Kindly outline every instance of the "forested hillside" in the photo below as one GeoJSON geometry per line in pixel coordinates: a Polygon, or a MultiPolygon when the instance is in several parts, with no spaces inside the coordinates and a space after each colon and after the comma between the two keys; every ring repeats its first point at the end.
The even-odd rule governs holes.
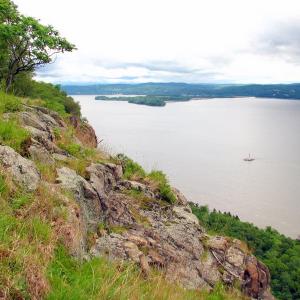
{"type": "Polygon", "coordinates": [[[215,210],[210,212],[207,206],[199,206],[192,204],[193,213],[197,216],[202,224],[212,233],[229,236],[246,242],[255,255],[261,259],[268,267],[270,271],[272,280],[271,284],[274,295],[279,299],[285,300],[290,299],[300,299],[300,241],[289,238],[281,234],[275,230],[269,227],[265,229],[260,229],[250,223],[241,221],[237,216],[234,216],[229,213],[222,213],[215,210]]]}
{"type": "Polygon", "coordinates": [[[230,97],[262,97],[271,98],[294,99],[300,99],[300,84],[239,84],[198,84],[176,83],[142,83],[140,84],[113,84],[81,85],[65,85],[62,87],[64,91],[71,95],[89,94],[104,95],[118,94],[133,95],[166,96],[171,96],[173,97],[172,101],[181,101],[185,99],[176,98],[176,96],[185,96],[203,98],[210,98],[219,97],[223,98],[230,97]]]}

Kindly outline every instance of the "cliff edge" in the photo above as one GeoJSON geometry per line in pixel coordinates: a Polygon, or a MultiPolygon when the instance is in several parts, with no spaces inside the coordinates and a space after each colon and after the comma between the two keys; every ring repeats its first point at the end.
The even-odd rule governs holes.
{"type": "MultiPolygon", "coordinates": [[[[221,236],[210,236],[192,213],[187,200],[181,192],[174,188],[166,193],[172,197],[167,196],[161,181],[147,175],[131,177],[127,174],[127,160],[123,156],[113,157],[97,149],[97,137],[92,127],[78,118],[64,118],[46,108],[26,105],[22,110],[3,114],[3,120],[15,122],[29,134],[17,148],[2,141],[0,147],[0,169],[2,174],[10,177],[12,184],[18,186],[30,193],[40,193],[44,189],[50,195],[54,195],[64,203],[64,217],[54,214],[49,217],[56,236],[66,247],[71,254],[79,260],[89,260],[94,257],[104,256],[117,261],[129,261],[139,266],[146,278],[153,268],[164,273],[167,281],[178,283],[186,289],[212,289],[221,282],[226,286],[238,288],[244,295],[257,299],[273,299],[270,290],[270,275],[267,267],[253,256],[242,241],[221,236]],[[70,197],[76,201],[71,202],[70,197]]],[[[47,291],[47,283],[39,289],[32,292],[36,299],[42,298],[43,292],[47,291]]],[[[34,214],[35,210],[31,208],[27,213],[34,214]]]]}

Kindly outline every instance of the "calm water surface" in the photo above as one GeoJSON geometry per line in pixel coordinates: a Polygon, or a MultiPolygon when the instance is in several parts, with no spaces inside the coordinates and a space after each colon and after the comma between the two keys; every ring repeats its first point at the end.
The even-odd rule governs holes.
{"type": "Polygon", "coordinates": [[[190,200],[223,211],[230,211],[244,220],[250,221],[261,227],[269,225],[294,238],[300,234],[300,101],[243,98],[199,100],[176,103],[169,103],[164,107],[152,107],[129,104],[125,102],[114,102],[96,101],[93,96],[73,96],[81,104],[83,115],[87,117],[105,146],[115,153],[123,152],[137,161],[148,170],[161,169],[167,174],[172,184],[181,189],[190,200]],[[257,159],[251,163],[242,161],[250,153],[257,159]]]}

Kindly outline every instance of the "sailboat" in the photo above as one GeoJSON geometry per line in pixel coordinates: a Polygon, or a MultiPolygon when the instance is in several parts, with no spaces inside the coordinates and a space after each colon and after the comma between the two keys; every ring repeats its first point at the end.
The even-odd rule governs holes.
{"type": "Polygon", "coordinates": [[[250,156],[250,154],[249,152],[249,156],[245,158],[244,157],[244,161],[251,162],[249,161],[254,161],[255,159],[255,158],[250,156]]]}

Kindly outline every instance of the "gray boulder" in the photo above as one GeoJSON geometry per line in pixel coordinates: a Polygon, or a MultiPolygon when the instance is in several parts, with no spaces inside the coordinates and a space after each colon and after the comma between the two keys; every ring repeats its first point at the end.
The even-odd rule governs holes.
{"type": "Polygon", "coordinates": [[[112,168],[107,166],[107,165],[102,164],[98,164],[92,163],[86,170],[87,173],[89,177],[89,181],[90,183],[97,192],[100,198],[104,197],[106,195],[112,190],[116,187],[117,179],[112,168]]]}
{"type": "Polygon", "coordinates": [[[37,142],[33,140],[33,141],[32,145],[28,148],[28,151],[30,155],[33,160],[38,161],[45,164],[51,164],[51,165],[55,163],[55,161],[53,157],[51,155],[42,145],[37,142]]]}
{"type": "Polygon", "coordinates": [[[188,201],[187,199],[177,188],[173,187],[172,186],[172,190],[175,196],[177,201],[176,202],[177,205],[187,206],[188,205],[188,201]]]}
{"type": "Polygon", "coordinates": [[[26,190],[31,191],[36,190],[39,184],[40,180],[40,175],[33,162],[23,157],[11,148],[7,146],[0,146],[0,163],[4,169],[8,170],[12,174],[13,180],[22,185],[26,190]]]}
{"type": "Polygon", "coordinates": [[[95,229],[101,220],[102,210],[99,197],[94,189],[91,184],[73,170],[66,167],[57,169],[58,178],[57,176],[56,182],[61,185],[61,187],[72,192],[75,198],[78,202],[81,208],[86,222],[89,228],[95,229]]]}

